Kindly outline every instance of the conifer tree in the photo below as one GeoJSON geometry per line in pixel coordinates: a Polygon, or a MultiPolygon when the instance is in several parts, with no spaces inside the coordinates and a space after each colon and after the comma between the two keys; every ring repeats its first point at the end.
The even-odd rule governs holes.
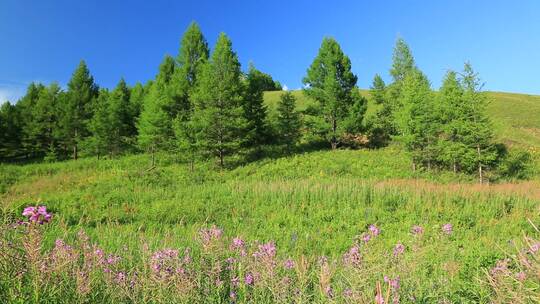
{"type": "Polygon", "coordinates": [[[117,154],[123,151],[131,142],[130,137],[134,132],[131,126],[131,122],[133,119],[130,112],[130,91],[123,78],[122,78],[115,89],[109,94],[108,107],[110,130],[111,131],[110,135],[111,141],[109,146],[111,155],[117,154]]]}
{"type": "Polygon", "coordinates": [[[339,143],[339,139],[343,132],[342,123],[344,119],[348,116],[350,107],[355,103],[355,94],[357,78],[351,71],[351,60],[344,54],[339,45],[333,38],[324,38],[318,54],[309,68],[306,76],[303,80],[305,87],[304,91],[307,96],[317,101],[319,105],[318,110],[320,117],[324,119],[325,123],[322,127],[325,134],[331,145],[332,149],[336,149],[339,143]]]}
{"type": "Polygon", "coordinates": [[[486,95],[481,92],[482,85],[477,74],[469,63],[465,63],[464,70],[461,79],[461,83],[464,90],[462,108],[463,114],[462,133],[461,137],[463,142],[467,148],[466,159],[471,160],[473,166],[476,166],[478,174],[479,182],[483,183],[485,179],[485,170],[495,163],[498,157],[498,152],[493,141],[493,131],[491,123],[486,113],[487,101],[486,95]]]}
{"type": "Polygon", "coordinates": [[[21,129],[20,118],[19,112],[16,106],[9,103],[10,102],[4,102],[0,107],[0,160],[11,158],[17,156],[20,152],[21,129]]]}
{"type": "Polygon", "coordinates": [[[50,151],[55,151],[58,144],[59,128],[58,122],[60,91],[60,86],[56,83],[52,83],[50,86],[40,92],[38,99],[32,110],[32,120],[29,125],[29,135],[31,140],[35,146],[34,150],[43,155],[50,151]]]}
{"type": "Polygon", "coordinates": [[[246,80],[246,91],[243,103],[244,115],[247,123],[245,135],[247,145],[259,151],[261,145],[268,142],[269,138],[269,131],[267,121],[267,108],[264,102],[264,91],[267,80],[263,73],[256,69],[252,63],[250,63],[249,69],[246,80]]]}
{"type": "Polygon", "coordinates": [[[198,128],[197,139],[203,152],[218,157],[220,166],[224,166],[225,157],[238,152],[243,141],[242,131],[245,130],[246,123],[243,116],[242,99],[242,89],[240,65],[237,55],[233,50],[231,41],[225,34],[221,33],[211,57],[200,76],[195,99],[194,121],[198,128]]]}
{"type": "Polygon", "coordinates": [[[34,157],[36,152],[35,149],[36,146],[31,137],[32,129],[32,125],[31,123],[33,119],[32,114],[32,110],[35,106],[39,97],[41,91],[46,89],[43,85],[38,83],[31,83],[28,87],[25,95],[15,105],[19,114],[21,132],[20,139],[20,146],[21,153],[27,157],[34,157]]]}
{"type": "Polygon", "coordinates": [[[81,61],[68,84],[68,89],[65,102],[62,106],[62,116],[60,121],[62,132],[62,138],[66,146],[71,148],[73,152],[73,158],[77,160],[79,153],[79,146],[88,134],[87,124],[91,117],[93,106],[92,104],[98,93],[98,89],[85,62],[81,61]]]}
{"type": "Polygon", "coordinates": [[[130,95],[129,106],[129,112],[131,118],[130,127],[132,131],[131,136],[137,136],[137,128],[136,124],[140,116],[143,106],[145,96],[146,92],[144,87],[141,83],[137,82],[131,89],[130,95]]]}
{"type": "Polygon", "coordinates": [[[111,127],[109,111],[109,92],[105,89],[100,89],[98,97],[96,100],[94,110],[94,114],[89,124],[89,128],[91,135],[87,141],[87,145],[93,155],[97,155],[98,159],[106,153],[110,151],[112,130],[111,127]]]}
{"type": "Polygon", "coordinates": [[[137,125],[138,131],[138,143],[140,147],[150,152],[152,156],[152,166],[155,166],[155,152],[164,149],[168,149],[172,142],[172,137],[174,133],[172,127],[172,122],[170,115],[171,95],[168,89],[174,73],[174,60],[171,56],[166,56],[159,68],[159,72],[155,80],[150,86],[144,100],[144,105],[137,125]]]}
{"type": "Polygon", "coordinates": [[[463,158],[466,150],[466,145],[462,142],[461,131],[463,129],[464,115],[462,106],[463,102],[463,88],[457,77],[457,73],[453,71],[449,71],[445,76],[438,96],[440,108],[440,122],[442,126],[439,147],[440,154],[439,158],[443,164],[451,167],[454,172],[458,171],[462,165],[463,158]]]}
{"type": "Polygon", "coordinates": [[[296,110],[296,99],[291,92],[286,92],[281,95],[277,108],[277,133],[280,139],[280,143],[285,145],[288,153],[290,153],[300,137],[301,119],[300,114],[296,110]]]}
{"type": "Polygon", "coordinates": [[[419,71],[415,71],[406,75],[403,83],[402,102],[405,106],[403,110],[407,117],[404,131],[406,147],[412,155],[413,165],[413,170],[416,170],[417,164],[425,164],[429,170],[434,163],[436,156],[437,139],[440,126],[436,112],[432,110],[436,107],[429,82],[425,75],[419,71]]]}
{"type": "Polygon", "coordinates": [[[370,90],[370,94],[374,103],[378,107],[375,115],[369,123],[369,137],[370,145],[374,147],[378,147],[386,145],[389,140],[391,135],[394,134],[395,129],[394,124],[394,120],[392,114],[392,104],[388,95],[388,90],[382,78],[377,73],[374,77],[370,90]]]}

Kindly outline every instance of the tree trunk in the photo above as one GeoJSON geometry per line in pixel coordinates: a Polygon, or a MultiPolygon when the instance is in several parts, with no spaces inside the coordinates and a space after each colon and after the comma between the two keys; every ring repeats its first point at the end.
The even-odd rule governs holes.
{"type": "Polygon", "coordinates": [[[415,172],[416,170],[416,162],[413,161],[412,164],[412,171],[415,172]]]}
{"type": "Polygon", "coordinates": [[[480,184],[483,184],[484,179],[483,176],[483,171],[482,164],[480,158],[481,154],[480,150],[480,146],[478,144],[477,147],[477,151],[479,159],[478,162],[478,168],[479,180],[480,184]]]}
{"type": "Polygon", "coordinates": [[[457,165],[455,159],[453,162],[453,172],[456,173],[457,173],[457,165]]]}
{"type": "Polygon", "coordinates": [[[331,146],[332,150],[335,150],[337,147],[337,136],[336,138],[337,124],[336,119],[333,119],[332,122],[332,135],[331,146]]]}
{"type": "Polygon", "coordinates": [[[224,158],[223,151],[220,150],[219,153],[220,163],[220,167],[223,168],[224,166],[224,158]]]}
{"type": "Polygon", "coordinates": [[[74,160],[77,160],[78,158],[78,148],[76,142],[73,148],[73,154],[74,160]]]}

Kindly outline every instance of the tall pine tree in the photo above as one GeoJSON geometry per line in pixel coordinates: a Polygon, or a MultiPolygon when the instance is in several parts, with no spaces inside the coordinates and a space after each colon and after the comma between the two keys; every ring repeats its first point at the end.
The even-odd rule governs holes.
{"type": "Polygon", "coordinates": [[[112,155],[120,153],[126,149],[132,142],[131,137],[134,133],[131,122],[133,121],[130,110],[130,91],[123,78],[122,78],[115,89],[110,93],[108,103],[109,123],[111,128],[111,132],[110,136],[111,140],[110,145],[110,152],[112,155]]]}
{"type": "Polygon", "coordinates": [[[94,106],[94,114],[88,125],[91,135],[87,140],[86,145],[92,155],[95,155],[99,158],[110,151],[111,143],[111,136],[113,132],[110,121],[109,108],[109,92],[105,89],[100,89],[99,94],[94,106]]]}
{"type": "Polygon", "coordinates": [[[246,79],[246,90],[243,104],[244,112],[244,116],[247,122],[246,131],[246,144],[257,151],[260,151],[260,146],[268,142],[269,138],[269,130],[267,122],[267,108],[264,102],[264,91],[266,83],[266,79],[265,74],[256,69],[252,63],[250,63],[248,73],[246,79]]]}
{"type": "Polygon", "coordinates": [[[296,110],[296,99],[291,92],[286,92],[281,95],[277,108],[277,132],[280,143],[285,145],[287,153],[290,153],[301,136],[301,119],[300,115],[296,110]]]}
{"type": "Polygon", "coordinates": [[[225,163],[225,157],[238,152],[241,148],[246,122],[243,116],[242,99],[242,89],[240,65],[237,55],[233,50],[231,41],[225,34],[221,32],[209,62],[204,66],[204,70],[201,75],[195,96],[195,109],[193,118],[198,128],[197,139],[203,152],[217,157],[222,168],[225,163]]]}
{"type": "Polygon", "coordinates": [[[336,40],[332,38],[324,38],[318,54],[309,68],[306,76],[303,80],[305,87],[304,91],[307,96],[317,101],[319,105],[319,116],[323,118],[325,123],[322,127],[323,131],[330,142],[332,149],[336,149],[339,143],[339,139],[343,132],[341,123],[348,116],[350,107],[355,103],[355,97],[360,95],[353,94],[356,89],[357,77],[351,72],[351,60],[344,54],[336,40]]]}
{"type": "Polygon", "coordinates": [[[88,134],[88,130],[87,125],[92,116],[93,107],[93,103],[98,93],[98,89],[85,62],[81,61],[68,84],[68,89],[65,102],[62,106],[62,116],[60,122],[62,133],[62,137],[65,146],[72,149],[73,158],[77,160],[79,153],[79,146],[88,134]]]}

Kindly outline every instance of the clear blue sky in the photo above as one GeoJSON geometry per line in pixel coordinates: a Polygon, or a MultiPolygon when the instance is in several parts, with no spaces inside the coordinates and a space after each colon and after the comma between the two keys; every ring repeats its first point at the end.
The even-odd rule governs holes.
{"type": "Polygon", "coordinates": [[[14,99],[22,94],[27,84],[32,81],[50,82],[57,81],[64,86],[80,59],[86,60],[98,84],[104,87],[113,87],[122,76],[131,84],[153,78],[160,62],[165,54],[177,55],[180,37],[192,19],[198,22],[212,47],[221,30],[231,37],[244,69],[250,60],[258,67],[292,89],[299,88],[306,69],[315,55],[324,36],[334,36],[352,60],[354,72],[359,76],[359,87],[368,87],[375,73],[380,73],[386,80],[391,62],[392,47],[399,34],[409,43],[420,68],[427,74],[435,88],[439,86],[443,75],[449,69],[460,69],[464,61],[469,60],[480,74],[488,90],[534,93],[540,94],[540,1],[487,1],[482,0],[426,1],[311,1],[142,1],[0,0],[0,99],[14,99]]]}

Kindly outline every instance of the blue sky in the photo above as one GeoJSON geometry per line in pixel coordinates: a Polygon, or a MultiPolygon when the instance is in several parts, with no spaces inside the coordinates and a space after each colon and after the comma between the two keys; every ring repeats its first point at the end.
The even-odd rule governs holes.
{"type": "Polygon", "coordinates": [[[64,87],[80,59],[86,60],[98,84],[104,87],[113,87],[122,76],[131,84],[153,78],[160,62],[165,54],[177,55],[180,37],[192,19],[198,22],[212,47],[220,31],[224,31],[230,36],[244,68],[251,60],[258,67],[292,89],[299,88],[306,70],[316,53],[324,36],[334,36],[352,60],[354,72],[359,76],[359,87],[368,87],[375,73],[380,73],[387,81],[393,45],[398,36],[402,36],[410,45],[419,67],[427,74],[435,89],[439,86],[444,73],[449,69],[460,69],[465,61],[470,61],[486,83],[485,89],[540,94],[540,1],[486,1],[482,0],[426,1],[317,1],[313,0],[297,1],[129,1],[17,0],[0,0],[0,100],[13,100],[23,94],[28,83],[32,81],[50,82],[57,81],[64,87]]]}

